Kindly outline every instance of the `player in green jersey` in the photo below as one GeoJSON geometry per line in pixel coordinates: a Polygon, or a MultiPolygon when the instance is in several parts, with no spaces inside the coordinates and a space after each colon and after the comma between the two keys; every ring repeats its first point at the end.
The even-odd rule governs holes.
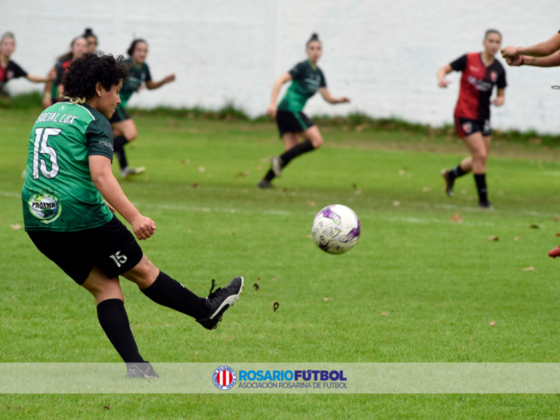
{"type": "Polygon", "coordinates": [[[313,34],[307,43],[307,50],[308,60],[299,63],[291,70],[280,77],[274,84],[271,101],[267,113],[276,119],[279,131],[286,150],[284,154],[271,158],[271,168],[263,179],[259,182],[258,187],[263,188],[272,188],[271,181],[276,177],[280,177],[282,169],[293,159],[302,154],[316,149],[322,145],[323,140],[319,130],[309,118],[302,112],[306,103],[318,90],[325,100],[331,104],[346,103],[351,101],[346,97],[336,98],[332,96],[327,88],[326,80],[321,69],[316,65],[322,54],[322,45],[317,34],[313,34]],[[292,82],[280,104],[276,105],[279,92],[283,84],[291,80],[292,82]],[[301,137],[304,141],[300,142],[301,137]]]}
{"type": "Polygon", "coordinates": [[[36,247],[77,283],[90,292],[96,298],[98,319],[106,335],[126,364],[128,377],[158,377],[151,365],[142,358],[135,342],[124,306],[119,275],[137,284],[142,293],[155,302],[193,317],[206,329],[214,329],[226,310],[234,304],[242,290],[243,279],[237,276],[226,287],[214,290],[214,280],[208,298],[199,297],[154,266],[142,251],[134,237],[112,212],[118,211],[130,224],[136,237],[141,240],[147,239],[155,233],[156,225],[151,219],[142,215],[127,198],[111,170],[113,151],[112,129],[108,121],[120,102],[119,92],[128,75],[128,68],[119,57],[89,53],[73,61],[63,79],[64,91],[63,100],[42,112],[34,124],[30,134],[26,177],[22,192],[25,229],[36,247]]]}
{"type": "Polygon", "coordinates": [[[160,81],[153,81],[151,75],[148,65],[145,62],[148,52],[148,46],[145,40],[141,39],[135,39],[132,43],[127,51],[129,58],[123,61],[131,66],[130,73],[130,78],[123,85],[120,95],[122,103],[118,105],[116,110],[110,121],[113,128],[114,136],[114,148],[121,167],[121,174],[124,178],[143,173],[145,169],[144,167],[136,168],[129,167],[124,147],[130,142],[134,141],[137,137],[137,130],[133,120],[127,112],[125,108],[127,103],[133,94],[141,89],[145,85],[148,90],[156,89],[175,80],[175,74],[169,75],[160,81]]]}
{"type": "Polygon", "coordinates": [[[55,81],[46,83],[43,98],[43,107],[46,108],[52,105],[58,101],[63,90],[62,83],[63,76],[72,61],[80,57],[87,52],[88,42],[86,38],[81,36],[74,39],[71,43],[71,50],[67,53],[59,57],[54,67],[49,71],[49,77],[55,81]]]}

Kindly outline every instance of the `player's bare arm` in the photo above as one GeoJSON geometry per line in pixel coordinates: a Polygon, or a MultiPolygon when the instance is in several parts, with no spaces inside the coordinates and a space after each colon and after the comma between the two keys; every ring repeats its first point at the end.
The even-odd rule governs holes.
{"type": "Polygon", "coordinates": [[[283,84],[287,82],[292,80],[292,76],[288,73],[285,73],[279,77],[275,82],[273,87],[270,104],[267,110],[267,114],[272,116],[274,118],[276,117],[277,107],[277,101],[280,90],[283,84]]]}
{"type": "Polygon", "coordinates": [[[328,88],[320,88],[319,91],[322,96],[325,100],[326,101],[331,104],[348,103],[350,102],[350,99],[346,97],[341,97],[337,98],[332,96],[333,95],[329,92],[328,88]]]}
{"type": "Polygon", "coordinates": [[[556,33],[548,40],[532,46],[526,47],[507,46],[501,50],[502,57],[510,64],[508,60],[513,60],[522,55],[534,57],[547,57],[560,49],[560,33],[556,33]]]}
{"type": "Polygon", "coordinates": [[[445,76],[453,71],[453,70],[449,64],[446,64],[446,65],[439,69],[438,73],[437,74],[438,82],[438,86],[441,88],[447,88],[447,87],[451,82],[445,79],[445,76]]]}

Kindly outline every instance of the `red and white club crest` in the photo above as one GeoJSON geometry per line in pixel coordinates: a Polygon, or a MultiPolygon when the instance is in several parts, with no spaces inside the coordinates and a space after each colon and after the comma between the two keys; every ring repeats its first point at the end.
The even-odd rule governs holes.
{"type": "Polygon", "coordinates": [[[237,379],[235,371],[231,368],[227,366],[222,366],[215,370],[213,376],[213,382],[216,387],[221,390],[228,390],[232,388],[235,384],[237,379]]]}
{"type": "Polygon", "coordinates": [[[470,122],[466,122],[462,124],[462,128],[465,133],[468,134],[472,131],[472,124],[470,122]]]}
{"type": "Polygon", "coordinates": [[[496,71],[492,71],[490,75],[491,79],[492,82],[496,82],[497,80],[497,73],[496,71]]]}

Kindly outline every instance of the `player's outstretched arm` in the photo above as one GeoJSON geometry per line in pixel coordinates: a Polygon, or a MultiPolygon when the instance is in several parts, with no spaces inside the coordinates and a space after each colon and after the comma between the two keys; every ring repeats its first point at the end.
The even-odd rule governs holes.
{"type": "Polygon", "coordinates": [[[324,99],[329,103],[334,104],[345,103],[349,103],[350,99],[346,97],[342,97],[338,98],[333,97],[328,89],[329,88],[320,88],[319,90],[324,99]]]}
{"type": "Polygon", "coordinates": [[[445,76],[453,71],[452,66],[448,64],[439,69],[439,70],[437,74],[438,82],[438,86],[442,88],[446,88],[451,82],[445,79],[445,76]]]}
{"type": "Polygon", "coordinates": [[[43,78],[43,77],[31,75],[29,74],[26,76],[27,80],[28,80],[34,83],[44,83],[49,82],[53,80],[48,74],[48,76],[43,78]]]}
{"type": "Polygon", "coordinates": [[[514,59],[507,59],[506,61],[508,65],[516,67],[524,65],[539,67],[556,67],[560,66],[560,53],[556,53],[546,57],[528,57],[521,55],[514,59]]]}
{"type": "Polygon", "coordinates": [[[151,90],[156,89],[164,85],[172,82],[176,80],[175,74],[172,74],[167,76],[162,80],[158,82],[152,81],[147,81],[145,82],[147,90],[151,90]]]}
{"type": "Polygon", "coordinates": [[[548,56],[552,54],[560,49],[560,33],[556,33],[556,34],[546,41],[529,47],[521,47],[507,46],[501,50],[502,57],[507,60],[513,60],[522,55],[534,57],[544,57],[548,56]]]}
{"type": "Polygon", "coordinates": [[[267,114],[272,116],[274,118],[276,117],[277,107],[277,101],[280,90],[283,84],[291,80],[292,80],[292,76],[288,73],[284,73],[283,75],[278,78],[274,84],[272,92],[271,101],[269,106],[267,110],[267,114]]]}
{"type": "Polygon", "coordinates": [[[155,232],[157,226],[150,218],[142,216],[140,213],[128,199],[111,171],[111,162],[109,158],[99,155],[91,155],[89,159],[90,172],[95,186],[103,196],[107,202],[129,222],[137,238],[141,240],[150,238],[155,232]]]}

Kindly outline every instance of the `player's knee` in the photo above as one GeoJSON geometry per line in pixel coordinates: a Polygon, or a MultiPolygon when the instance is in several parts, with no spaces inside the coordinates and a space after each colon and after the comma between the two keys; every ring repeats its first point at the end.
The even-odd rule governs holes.
{"type": "Polygon", "coordinates": [[[323,140],[321,136],[319,136],[317,137],[312,139],[311,142],[314,148],[315,150],[323,145],[323,140]]]}

